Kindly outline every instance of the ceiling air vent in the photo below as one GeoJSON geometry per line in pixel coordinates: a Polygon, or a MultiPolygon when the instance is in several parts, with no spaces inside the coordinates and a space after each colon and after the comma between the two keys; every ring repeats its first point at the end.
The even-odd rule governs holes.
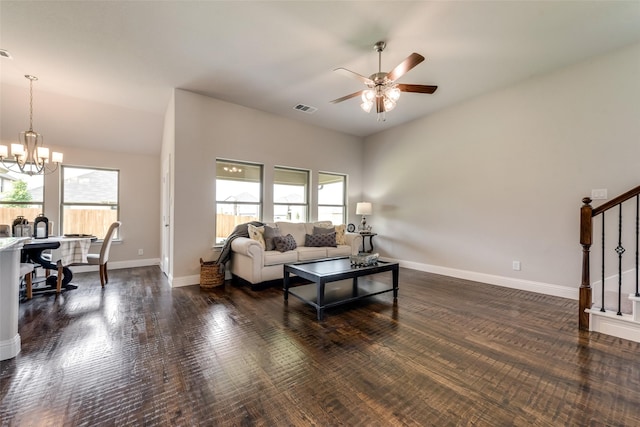
{"type": "Polygon", "coordinates": [[[2,49],[0,49],[0,57],[9,58],[7,59],[12,59],[12,57],[10,53],[6,50],[2,49]]]}
{"type": "Polygon", "coordinates": [[[315,107],[309,106],[302,104],[298,104],[292,108],[295,110],[297,110],[308,114],[312,114],[316,112],[318,109],[315,107]]]}

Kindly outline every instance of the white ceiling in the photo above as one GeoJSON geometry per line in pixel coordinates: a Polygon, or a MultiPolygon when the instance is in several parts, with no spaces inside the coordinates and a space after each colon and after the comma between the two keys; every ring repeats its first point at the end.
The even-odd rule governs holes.
{"type": "Polygon", "coordinates": [[[0,1],[0,48],[10,51],[14,60],[0,59],[0,82],[24,90],[18,102],[26,103],[28,83],[23,74],[34,74],[40,78],[33,88],[38,103],[38,91],[125,108],[160,117],[165,112],[173,88],[181,88],[227,101],[362,137],[417,118],[472,97],[640,41],[640,1],[417,1],[279,1],[0,1]],[[398,82],[440,86],[435,95],[404,93],[384,124],[376,121],[376,115],[363,113],[356,98],[334,105],[328,101],[362,89],[362,83],[331,71],[341,66],[367,76],[377,71],[378,59],[372,45],[380,39],[388,43],[382,57],[382,69],[387,72],[414,51],[424,55],[427,60],[403,76],[398,82]],[[292,110],[299,102],[319,109],[311,115],[292,110]]]}

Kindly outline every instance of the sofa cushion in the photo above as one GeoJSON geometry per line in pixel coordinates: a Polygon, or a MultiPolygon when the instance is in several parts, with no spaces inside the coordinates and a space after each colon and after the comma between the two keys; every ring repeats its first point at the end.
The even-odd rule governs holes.
{"type": "Polygon", "coordinates": [[[295,239],[290,233],[285,236],[276,236],[272,239],[275,245],[275,249],[280,252],[292,251],[297,248],[297,244],[295,239]]]}
{"type": "Polygon", "coordinates": [[[263,235],[264,230],[264,226],[257,227],[251,224],[248,224],[248,233],[250,238],[259,242],[263,249],[265,249],[265,243],[263,235]]]}
{"type": "Polygon", "coordinates": [[[280,228],[265,225],[263,235],[265,243],[265,250],[269,251],[273,251],[275,249],[275,245],[272,239],[277,236],[281,236],[280,228]]]}
{"type": "Polygon", "coordinates": [[[331,249],[333,248],[319,247],[309,247],[301,246],[297,248],[298,258],[299,261],[305,261],[319,259],[327,257],[327,249],[331,249]]]}
{"type": "Polygon", "coordinates": [[[264,266],[279,265],[287,263],[292,263],[298,261],[298,255],[296,251],[279,252],[279,251],[274,250],[272,251],[264,251],[264,266]]]}
{"type": "Polygon", "coordinates": [[[331,233],[321,234],[315,234],[311,235],[307,234],[305,236],[305,242],[304,246],[309,247],[336,247],[336,236],[335,231],[331,233]]]}
{"type": "Polygon", "coordinates": [[[278,221],[277,225],[281,232],[281,236],[285,236],[290,233],[294,238],[296,242],[297,246],[303,246],[305,239],[305,234],[307,234],[306,223],[279,222],[278,221]]]}
{"type": "Polygon", "coordinates": [[[318,221],[312,224],[316,227],[323,228],[333,228],[333,223],[330,221],[318,221]]]}
{"type": "Polygon", "coordinates": [[[350,245],[339,245],[335,248],[331,247],[326,248],[327,250],[327,256],[329,257],[333,257],[350,256],[352,251],[352,249],[350,245]]]}

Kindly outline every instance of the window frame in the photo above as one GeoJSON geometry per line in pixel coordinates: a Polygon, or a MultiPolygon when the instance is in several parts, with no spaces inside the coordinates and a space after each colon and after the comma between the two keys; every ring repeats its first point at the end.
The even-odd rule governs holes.
{"type": "MultiPolygon", "coordinates": [[[[89,166],[68,165],[60,165],[60,210],[59,214],[60,228],[60,234],[65,235],[64,212],[66,206],[76,206],[115,207],[116,213],[116,220],[120,222],[120,186],[121,170],[114,168],[95,167],[89,166]],[[64,171],[66,168],[75,169],[83,169],[91,171],[100,171],[117,172],[117,199],[115,203],[75,202],[65,202],[65,175],[64,171]]],[[[117,228],[113,240],[120,240],[119,228],[117,228]]],[[[104,236],[98,239],[98,241],[103,241],[104,236]]]]}
{"type": "Polygon", "coordinates": [[[342,209],[342,224],[345,224],[347,219],[347,202],[348,198],[347,191],[348,187],[347,183],[348,175],[346,174],[332,172],[320,171],[318,173],[318,199],[316,217],[320,221],[320,208],[325,207],[334,207],[342,209]],[[320,175],[327,175],[340,177],[342,181],[343,193],[343,197],[342,204],[324,204],[320,203],[320,197],[319,193],[322,180],[320,175]]]}
{"type": "MultiPolygon", "coordinates": [[[[45,211],[45,202],[44,200],[46,180],[44,179],[44,175],[38,175],[42,180],[42,197],[41,201],[5,201],[0,198],[0,209],[8,209],[9,207],[5,205],[17,205],[21,207],[25,207],[28,209],[29,206],[34,206],[38,208],[38,214],[43,214],[45,211]]],[[[10,169],[5,168],[0,162],[0,166],[3,170],[7,169],[9,173],[20,174],[20,173],[10,169]]],[[[3,160],[7,165],[11,164],[15,164],[15,161],[7,160],[3,160]]],[[[32,221],[36,218],[32,218],[26,217],[27,220],[32,221]]],[[[12,225],[13,220],[7,224],[12,225]]],[[[20,179],[15,180],[20,182],[20,179]]]]}
{"type": "Polygon", "coordinates": [[[276,206],[303,206],[305,211],[305,217],[295,221],[289,219],[286,221],[295,222],[309,222],[310,212],[310,197],[311,175],[310,171],[306,169],[281,166],[274,166],[273,173],[273,198],[272,202],[273,206],[273,215],[275,219],[276,206]],[[275,201],[275,186],[278,185],[275,178],[277,171],[285,172],[289,171],[297,173],[304,173],[306,177],[304,196],[304,203],[286,202],[288,203],[279,203],[275,201]]]}
{"type": "Polygon", "coordinates": [[[216,215],[215,226],[215,241],[214,246],[221,246],[224,244],[224,240],[218,241],[218,231],[219,226],[217,218],[218,212],[218,206],[221,204],[228,205],[230,204],[251,206],[258,205],[258,221],[262,221],[264,209],[264,183],[265,179],[264,172],[264,165],[260,163],[256,163],[247,161],[234,160],[225,158],[216,158],[215,163],[215,180],[214,184],[215,194],[214,204],[215,202],[214,214],[216,215]],[[218,164],[223,164],[244,165],[248,167],[259,167],[259,187],[258,196],[259,200],[256,202],[249,202],[237,201],[229,202],[222,200],[218,200],[217,186],[219,177],[218,174],[218,164]]]}

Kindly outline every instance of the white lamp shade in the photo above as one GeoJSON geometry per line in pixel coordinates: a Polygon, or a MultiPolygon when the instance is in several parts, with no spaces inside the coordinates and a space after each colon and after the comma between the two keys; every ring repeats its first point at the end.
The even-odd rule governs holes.
{"type": "Polygon", "coordinates": [[[49,149],[45,147],[37,147],[37,157],[41,159],[48,159],[49,157],[49,149]]]}
{"type": "Polygon", "coordinates": [[[369,202],[358,202],[356,208],[356,214],[359,215],[371,215],[372,213],[372,204],[369,202]]]}
{"type": "Polygon", "coordinates": [[[52,155],[52,162],[57,163],[62,163],[63,159],[63,154],[59,152],[53,152],[52,155]]]}
{"type": "Polygon", "coordinates": [[[21,144],[17,144],[13,143],[15,144],[11,144],[11,151],[12,155],[17,156],[23,155],[25,151],[24,148],[25,147],[21,144]]]}
{"type": "Polygon", "coordinates": [[[0,158],[4,158],[8,157],[8,147],[5,145],[0,145],[0,158]]]}

